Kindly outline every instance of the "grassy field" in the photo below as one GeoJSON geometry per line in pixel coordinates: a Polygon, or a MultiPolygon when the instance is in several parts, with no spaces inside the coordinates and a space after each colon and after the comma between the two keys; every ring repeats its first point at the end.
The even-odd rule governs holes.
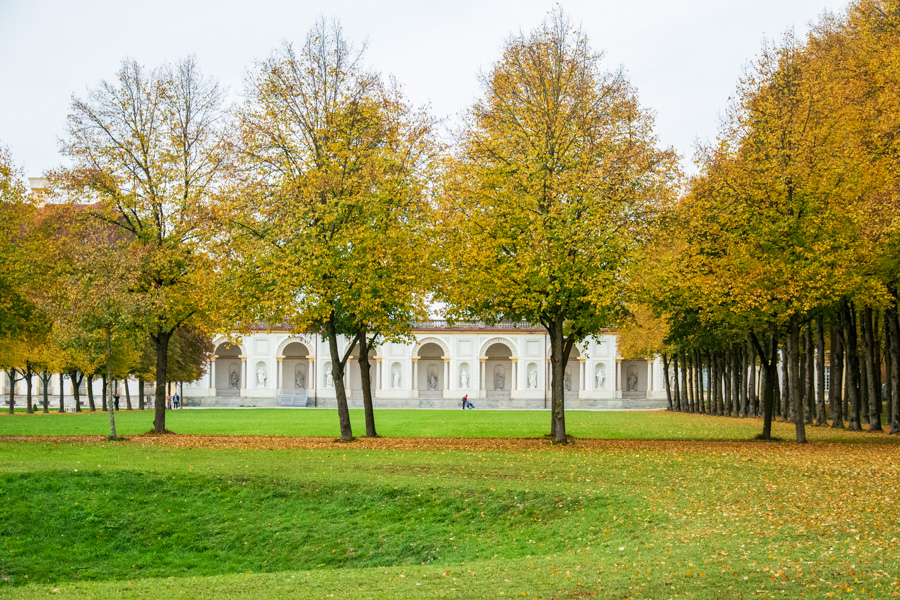
{"type": "MultiPolygon", "coordinates": [[[[624,412],[612,411],[567,411],[567,432],[575,437],[615,439],[643,439],[720,440],[751,439],[762,431],[762,419],[732,419],[658,411],[624,412]]],[[[379,434],[388,437],[538,437],[549,432],[549,411],[377,410],[375,416],[379,434]]],[[[336,410],[316,409],[185,409],[167,412],[167,428],[178,433],[201,434],[303,436],[340,436],[336,410]]],[[[98,413],[0,414],[0,435],[109,435],[108,413],[98,413]]],[[[149,411],[121,411],[116,414],[117,432],[122,435],[144,433],[152,428],[153,413],[149,411]]],[[[808,437],[814,441],[833,441],[886,442],[887,436],[845,432],[828,428],[808,427],[808,437]]],[[[788,440],[794,438],[794,425],[787,423],[774,423],[773,434],[788,440]]],[[[350,410],[355,435],[365,434],[362,410],[350,410]]]]}
{"type": "MultiPolygon", "coordinates": [[[[722,437],[748,441],[759,422],[661,413],[570,413],[570,426],[582,436],[598,431],[629,440],[515,452],[497,451],[375,450],[336,444],[327,450],[176,447],[138,437],[126,442],[16,441],[0,437],[0,598],[510,598],[795,598],[799,597],[888,598],[900,593],[900,440],[885,435],[847,434],[811,427],[811,435],[839,440],[806,445],[736,441],[662,441],[722,437]]],[[[170,414],[175,431],[257,434],[269,429],[332,435],[331,411],[184,411],[170,414]]],[[[532,423],[527,413],[506,413],[503,421],[484,411],[455,416],[434,411],[410,411],[410,423],[381,414],[384,433],[418,435],[437,430],[446,435],[508,434],[502,424],[535,435],[543,433],[543,418],[532,423]]],[[[63,433],[92,424],[96,415],[0,417],[0,433],[18,433],[35,422],[63,433]]],[[[137,432],[147,429],[149,414],[132,415],[137,432]]],[[[786,424],[778,435],[790,437],[786,424]]]]}

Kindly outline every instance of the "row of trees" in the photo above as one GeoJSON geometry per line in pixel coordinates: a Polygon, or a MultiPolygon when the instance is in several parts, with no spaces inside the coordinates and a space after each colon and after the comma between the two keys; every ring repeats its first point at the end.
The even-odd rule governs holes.
{"type": "Polygon", "coordinates": [[[900,2],[885,0],[858,0],[841,15],[823,15],[803,40],[791,32],[766,46],[741,80],[716,142],[699,150],[697,161],[701,172],[677,206],[662,219],[637,286],[648,300],[648,322],[657,319],[665,333],[658,346],[675,377],[670,381],[672,406],[679,410],[740,414],[750,411],[765,415],[763,437],[769,437],[771,418],[776,413],[795,422],[797,442],[806,441],[806,423],[824,425],[829,417],[835,426],[859,430],[865,420],[873,431],[881,430],[883,371],[892,434],[900,431],[900,413],[897,409],[900,358],[897,299],[900,216],[898,168],[900,164],[900,84],[895,76],[900,65],[900,2]],[[710,399],[704,402],[698,375],[704,368],[710,374],[710,399]],[[761,408],[757,407],[755,373],[747,366],[759,361],[761,408]],[[829,354],[830,398],[826,404],[824,390],[825,360],[829,354]]]}
{"type": "MultiPolygon", "coordinates": [[[[713,366],[715,410],[745,411],[733,391],[745,388],[743,362],[756,353],[761,367],[763,413],[772,414],[779,340],[788,340],[788,383],[794,415],[803,415],[804,383],[814,368],[801,373],[801,327],[814,322],[846,343],[845,356],[856,357],[857,337],[829,325],[848,310],[862,314],[863,348],[875,348],[875,326],[867,311],[883,311],[891,344],[894,324],[897,86],[889,74],[897,63],[897,2],[858,0],[843,17],[824,17],[803,45],[791,35],[766,49],[742,81],[717,143],[700,152],[701,173],[681,195],[677,156],[654,137],[652,114],[641,106],[623,71],[607,71],[585,36],[557,9],[537,29],[508,38],[501,57],[482,77],[482,93],[446,143],[426,109],[411,106],[398,83],[369,69],[337,25],[319,21],[299,47],[287,43],[250,69],[241,103],[226,108],[222,91],[189,60],[152,71],[126,60],[116,82],[103,82],[84,99],[74,99],[62,151],[72,165],[53,174],[56,196],[86,204],[103,243],[90,245],[112,260],[110,291],[98,294],[87,331],[139,331],[154,349],[157,392],[155,431],[165,431],[164,397],[172,342],[181,330],[239,330],[274,321],[321,334],[329,343],[342,440],[353,439],[342,375],[349,359],[357,355],[362,373],[367,436],[377,435],[369,390],[369,355],[378,344],[411,336],[411,323],[424,317],[431,302],[441,302],[449,318],[540,322],[550,337],[552,373],[551,433],[560,444],[566,441],[562,375],[572,346],[604,328],[623,324],[628,352],[661,353],[681,375],[713,366]]],[[[706,406],[683,376],[671,396],[673,408],[706,406]]],[[[899,352],[885,351],[896,375],[899,352]]],[[[864,370],[877,364],[864,352],[864,370]]],[[[800,442],[805,419],[796,418],[800,442]]]]}
{"type": "Polygon", "coordinates": [[[450,318],[513,319],[543,324],[551,337],[554,378],[551,430],[559,442],[566,442],[562,384],[566,360],[574,344],[620,318],[628,268],[648,238],[653,217],[671,201],[677,174],[675,153],[657,148],[651,114],[641,107],[623,72],[602,70],[600,57],[560,11],[556,11],[536,30],[510,37],[500,60],[484,78],[482,98],[470,109],[453,145],[442,143],[428,111],[411,105],[398,84],[368,68],[336,23],[318,22],[299,47],[287,43],[251,70],[240,105],[226,108],[217,85],[199,73],[192,59],[150,72],[126,60],[116,82],[103,82],[84,99],[74,99],[62,151],[72,165],[53,174],[54,196],[89,205],[94,230],[107,241],[91,246],[115,263],[104,268],[110,293],[97,293],[91,331],[139,331],[154,344],[157,391],[155,430],[165,430],[164,401],[171,341],[181,329],[238,330],[262,323],[287,322],[297,331],[315,331],[328,341],[343,441],[353,438],[343,381],[346,362],[355,354],[361,364],[367,436],[377,435],[369,390],[369,355],[379,343],[410,337],[412,322],[426,317],[430,302],[443,302],[450,318]],[[339,335],[352,340],[348,348],[339,346],[339,335]]]}
{"type": "MultiPolygon", "coordinates": [[[[104,205],[44,204],[41,190],[28,197],[7,152],[0,153],[0,185],[2,189],[2,295],[3,303],[0,342],[0,363],[7,375],[9,412],[13,414],[17,382],[24,381],[27,412],[35,411],[33,383],[36,377],[41,382],[43,411],[48,413],[51,378],[59,373],[59,411],[65,410],[64,377],[71,381],[75,411],[82,410],[81,387],[86,387],[88,408],[96,411],[93,380],[103,379],[102,409],[112,411],[111,395],[120,380],[130,377],[138,378],[138,408],[144,407],[144,381],[154,377],[153,352],[136,319],[146,299],[134,293],[141,256],[129,240],[108,224],[104,205]]],[[[171,354],[178,381],[193,381],[201,375],[210,350],[208,337],[195,329],[184,328],[171,354]]],[[[133,408],[129,387],[123,387],[127,408],[133,408]]],[[[111,414],[111,434],[115,436],[114,421],[111,414]]]]}

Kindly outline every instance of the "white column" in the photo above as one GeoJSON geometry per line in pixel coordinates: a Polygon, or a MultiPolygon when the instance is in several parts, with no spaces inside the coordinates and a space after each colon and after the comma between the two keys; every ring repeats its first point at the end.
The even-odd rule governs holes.
{"type": "Polygon", "coordinates": [[[241,380],[241,388],[242,390],[246,389],[247,383],[247,356],[241,355],[239,357],[241,361],[241,371],[242,375],[241,380]]]}
{"type": "Polygon", "coordinates": [[[411,390],[416,391],[418,390],[418,363],[419,357],[412,357],[412,373],[411,390]]]}
{"type": "Polygon", "coordinates": [[[282,391],[283,383],[283,364],[284,356],[276,356],[276,379],[275,383],[276,395],[280,395],[282,391]]]}
{"type": "Polygon", "coordinates": [[[511,362],[512,382],[511,391],[517,391],[518,374],[517,373],[517,365],[518,359],[515,357],[511,358],[511,362]]]}
{"type": "Polygon", "coordinates": [[[616,391],[621,391],[621,360],[617,359],[616,362],[616,388],[615,386],[616,391]]]}
{"type": "Polygon", "coordinates": [[[376,363],[376,390],[379,391],[382,389],[382,357],[376,355],[375,359],[376,363]]]}
{"type": "Polygon", "coordinates": [[[210,377],[209,382],[209,389],[214,390],[216,386],[216,360],[217,356],[213,355],[210,359],[210,366],[209,373],[210,377]]]}
{"type": "Polygon", "coordinates": [[[582,392],[586,390],[586,360],[583,356],[578,358],[579,370],[579,391],[582,392]]]}
{"type": "Polygon", "coordinates": [[[356,360],[356,357],[350,356],[345,364],[344,375],[344,381],[345,391],[348,392],[350,391],[350,370],[352,361],[356,360]]]}
{"type": "Polygon", "coordinates": [[[648,360],[648,380],[647,391],[653,391],[653,374],[654,360],[648,360]]]}
{"type": "Polygon", "coordinates": [[[317,388],[316,370],[315,367],[316,363],[315,358],[311,356],[307,356],[308,363],[307,384],[308,389],[315,391],[317,388]]]}
{"type": "Polygon", "coordinates": [[[443,386],[444,391],[448,391],[450,388],[450,357],[443,357],[444,369],[444,388],[443,386]]]}
{"type": "Polygon", "coordinates": [[[485,379],[486,365],[487,357],[480,357],[480,389],[483,393],[486,388],[485,379]]]}

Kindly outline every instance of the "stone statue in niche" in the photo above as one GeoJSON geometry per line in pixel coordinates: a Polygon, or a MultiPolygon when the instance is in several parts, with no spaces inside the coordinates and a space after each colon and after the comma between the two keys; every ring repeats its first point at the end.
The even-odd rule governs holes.
{"type": "Polygon", "coordinates": [[[569,369],[566,369],[564,373],[564,391],[571,391],[572,389],[571,373],[569,369]]]}
{"type": "Polygon", "coordinates": [[[503,367],[499,365],[495,368],[494,375],[494,390],[505,390],[505,371],[503,367]]]}
{"type": "Polygon", "coordinates": [[[468,389],[469,383],[469,375],[467,369],[463,367],[460,373],[460,385],[461,389],[468,389]]]}
{"type": "Polygon", "coordinates": [[[438,380],[437,371],[436,367],[432,366],[428,368],[427,381],[427,388],[429,391],[433,391],[437,390],[438,384],[438,380]]]}
{"type": "Polygon", "coordinates": [[[295,389],[305,389],[306,385],[305,379],[305,375],[302,370],[298,367],[296,372],[295,379],[295,389]]]}
{"type": "Polygon", "coordinates": [[[265,387],[266,383],[267,377],[266,371],[264,365],[259,365],[256,372],[257,379],[257,383],[258,387],[265,387]]]}
{"type": "Polygon", "coordinates": [[[326,362],[324,366],[324,388],[333,388],[334,386],[333,375],[330,362],[326,362]]]}
{"type": "Polygon", "coordinates": [[[531,369],[528,374],[528,389],[537,389],[537,374],[536,369],[531,369]]]}
{"type": "Polygon", "coordinates": [[[626,391],[632,392],[637,391],[638,383],[638,378],[635,366],[630,366],[628,370],[628,374],[626,382],[626,391]]]}
{"type": "Polygon", "coordinates": [[[596,366],[595,383],[595,388],[599,390],[605,389],[606,381],[605,365],[601,363],[596,366]]]}
{"type": "Polygon", "coordinates": [[[229,383],[232,389],[239,389],[239,376],[237,370],[232,370],[230,374],[230,378],[229,383]]]}
{"type": "Polygon", "coordinates": [[[392,372],[392,389],[400,389],[401,385],[401,371],[399,365],[394,365],[392,372]]]}

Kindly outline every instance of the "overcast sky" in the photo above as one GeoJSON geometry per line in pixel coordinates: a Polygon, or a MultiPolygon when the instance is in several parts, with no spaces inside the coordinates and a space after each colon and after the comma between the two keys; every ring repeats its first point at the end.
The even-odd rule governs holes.
{"type": "MultiPolygon", "coordinates": [[[[479,93],[478,72],[491,68],[510,32],[536,27],[554,4],[548,0],[493,1],[487,0],[365,2],[361,0],[311,1],[140,0],[0,0],[0,145],[10,146],[14,161],[33,177],[59,163],[58,146],[72,94],[81,96],[102,79],[113,79],[123,57],[132,57],[150,67],[195,53],[203,72],[214,75],[236,96],[241,92],[243,75],[256,59],[264,58],[284,40],[300,42],[317,17],[339,18],[349,39],[368,42],[367,65],[397,77],[415,103],[430,103],[434,113],[452,123],[479,93]]],[[[607,68],[625,67],[644,104],[657,113],[657,133],[663,144],[675,146],[689,172],[695,140],[710,140],[744,65],[758,52],[764,39],[775,37],[791,26],[801,33],[823,10],[840,11],[848,3],[844,0],[569,0],[559,3],[587,33],[595,50],[604,51],[607,68]]]]}

